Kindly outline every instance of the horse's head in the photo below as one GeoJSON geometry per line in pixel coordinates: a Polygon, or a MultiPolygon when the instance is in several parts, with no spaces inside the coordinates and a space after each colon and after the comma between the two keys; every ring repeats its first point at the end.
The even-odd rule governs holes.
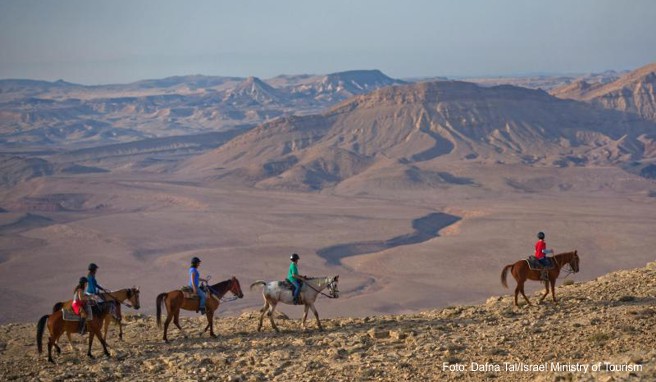
{"type": "Polygon", "coordinates": [[[131,305],[134,309],[139,309],[140,307],[140,303],[139,296],[140,292],[138,287],[134,287],[127,290],[127,298],[131,305]]]}
{"type": "Polygon", "coordinates": [[[329,285],[328,283],[329,295],[333,298],[338,298],[339,296],[338,283],[339,274],[331,279],[330,280],[329,285]]]}
{"type": "Polygon", "coordinates": [[[230,290],[233,294],[239,298],[243,298],[244,296],[240,286],[240,284],[238,280],[234,275],[231,280],[230,290]]]}
{"type": "Polygon", "coordinates": [[[577,253],[577,250],[575,250],[569,262],[569,264],[572,270],[572,272],[577,273],[579,272],[579,257],[577,253]]]}

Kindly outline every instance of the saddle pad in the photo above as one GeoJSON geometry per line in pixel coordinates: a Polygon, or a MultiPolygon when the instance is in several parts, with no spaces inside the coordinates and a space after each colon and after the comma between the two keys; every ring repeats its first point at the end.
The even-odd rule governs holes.
{"type": "Polygon", "coordinates": [[[533,270],[550,270],[554,268],[554,266],[552,258],[548,257],[546,258],[549,264],[549,265],[545,266],[540,263],[538,259],[533,256],[531,256],[526,259],[527,264],[528,264],[530,269],[533,270]]]}
{"type": "MultiPolygon", "coordinates": [[[[82,320],[80,316],[75,314],[72,309],[67,308],[63,308],[62,311],[62,317],[64,321],[73,321],[78,322],[82,320]]],[[[93,319],[93,317],[94,316],[90,315],[87,317],[87,321],[89,321],[93,319]]]]}
{"type": "Polygon", "coordinates": [[[183,297],[186,299],[195,300],[199,300],[200,299],[198,295],[199,294],[194,293],[192,288],[188,286],[184,286],[180,288],[180,290],[183,294],[183,297]]]}

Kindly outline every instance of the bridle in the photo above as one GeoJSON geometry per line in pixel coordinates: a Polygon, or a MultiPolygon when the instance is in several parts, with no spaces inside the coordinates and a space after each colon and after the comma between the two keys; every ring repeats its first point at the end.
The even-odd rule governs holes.
{"type": "Polygon", "coordinates": [[[124,305],[129,308],[133,308],[132,304],[131,303],[125,301],[129,301],[132,297],[133,296],[139,293],[138,289],[134,288],[128,288],[126,294],[127,292],[127,299],[123,301],[119,301],[119,299],[114,296],[112,291],[107,291],[106,294],[107,296],[112,298],[113,301],[118,303],[124,305]],[[132,290],[134,289],[135,291],[132,290]]]}
{"type": "MultiPolygon", "coordinates": [[[[576,257],[575,256],[577,255],[573,255],[571,259],[565,264],[563,264],[568,266],[568,268],[563,270],[566,272],[565,278],[574,273],[575,273],[579,272],[573,269],[575,268],[572,266],[572,263],[576,257]]],[[[562,268],[559,262],[557,261],[555,255],[553,258],[555,263],[557,264],[559,268],[562,268]]]]}
{"type": "Polygon", "coordinates": [[[206,286],[211,293],[215,296],[217,296],[220,302],[230,302],[235,300],[239,298],[239,297],[235,291],[233,291],[234,283],[235,285],[235,280],[231,278],[230,282],[230,286],[228,290],[223,294],[223,296],[219,297],[220,293],[217,293],[217,291],[209,285],[206,284],[206,286]],[[233,296],[227,297],[225,297],[228,291],[233,292],[233,296]]]}
{"type": "Polygon", "coordinates": [[[305,283],[309,288],[315,291],[320,294],[332,299],[337,298],[338,298],[337,280],[334,279],[333,278],[327,286],[330,291],[330,294],[327,294],[315,288],[309,283],[305,283]]]}

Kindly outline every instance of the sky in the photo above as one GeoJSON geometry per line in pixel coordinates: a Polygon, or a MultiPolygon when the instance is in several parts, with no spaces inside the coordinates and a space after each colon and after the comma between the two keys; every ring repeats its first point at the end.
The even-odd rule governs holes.
{"type": "Polygon", "coordinates": [[[129,82],[191,74],[269,78],[282,74],[323,74],[356,69],[379,69],[394,78],[445,76],[453,78],[479,76],[504,76],[542,74],[571,74],[633,69],[656,61],[656,1],[650,0],[402,0],[256,0],[184,0],[110,0],[0,0],[0,79],[19,78],[54,81],[59,79],[88,85],[129,82]]]}

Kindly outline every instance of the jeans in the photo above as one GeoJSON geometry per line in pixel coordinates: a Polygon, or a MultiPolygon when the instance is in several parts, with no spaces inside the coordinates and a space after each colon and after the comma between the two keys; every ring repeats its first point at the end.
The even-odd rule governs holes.
{"type": "Polygon", "coordinates": [[[542,265],[546,267],[546,266],[550,266],[551,264],[550,260],[545,256],[544,257],[538,260],[542,265]]]}
{"type": "Polygon", "coordinates": [[[291,280],[290,281],[293,286],[294,286],[294,290],[293,295],[294,299],[297,300],[301,290],[301,284],[299,280],[295,279],[291,280]]]}
{"type": "Polygon", "coordinates": [[[199,308],[200,309],[205,309],[206,295],[204,291],[199,287],[197,289],[197,293],[200,299],[199,308]]]}

